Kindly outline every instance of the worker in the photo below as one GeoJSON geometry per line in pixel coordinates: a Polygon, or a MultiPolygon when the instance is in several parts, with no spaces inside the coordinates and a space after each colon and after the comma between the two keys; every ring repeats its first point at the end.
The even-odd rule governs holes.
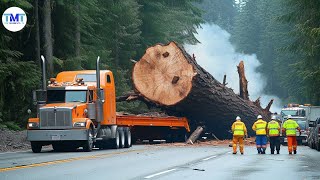
{"type": "Polygon", "coordinates": [[[278,122],[276,121],[276,117],[274,116],[272,116],[270,121],[267,126],[267,133],[269,137],[270,144],[271,154],[275,154],[274,153],[276,147],[277,154],[280,154],[280,126],[278,122]]]}
{"type": "Polygon", "coordinates": [[[288,115],[287,120],[284,122],[282,131],[286,134],[287,137],[288,147],[289,154],[292,154],[292,150],[293,151],[295,155],[297,152],[297,145],[296,134],[296,130],[300,131],[299,132],[299,137],[301,134],[301,130],[297,122],[291,119],[292,118],[291,115],[288,115]]]}
{"type": "Polygon", "coordinates": [[[261,115],[258,115],[257,117],[257,121],[253,124],[252,128],[256,133],[256,145],[258,153],[259,154],[265,154],[267,141],[266,130],[267,126],[267,122],[263,120],[261,115]]]}
{"type": "Polygon", "coordinates": [[[233,154],[236,154],[237,152],[237,145],[239,142],[239,146],[240,152],[243,156],[244,152],[244,137],[245,135],[248,136],[247,133],[247,129],[244,123],[242,122],[240,117],[238,116],[237,115],[236,120],[232,125],[232,129],[233,137],[233,154]]]}

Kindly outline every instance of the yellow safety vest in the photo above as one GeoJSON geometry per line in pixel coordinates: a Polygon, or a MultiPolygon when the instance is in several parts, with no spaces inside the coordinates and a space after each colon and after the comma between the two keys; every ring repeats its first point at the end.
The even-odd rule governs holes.
{"type": "Polygon", "coordinates": [[[286,131],[286,135],[289,136],[296,136],[296,129],[300,127],[299,126],[297,122],[293,120],[289,119],[288,120],[284,122],[283,127],[286,131]]]}
{"type": "Polygon", "coordinates": [[[254,124],[252,128],[255,132],[256,130],[256,135],[266,135],[266,130],[267,122],[261,119],[260,119],[258,120],[254,123],[254,124]]]}
{"type": "Polygon", "coordinates": [[[236,136],[244,136],[245,132],[244,134],[244,128],[245,130],[244,125],[244,123],[242,122],[234,122],[234,126],[233,135],[236,136]]]}
{"type": "Polygon", "coordinates": [[[280,132],[279,131],[279,127],[280,129],[279,123],[273,120],[269,122],[267,128],[269,131],[269,136],[279,136],[280,132]]]}

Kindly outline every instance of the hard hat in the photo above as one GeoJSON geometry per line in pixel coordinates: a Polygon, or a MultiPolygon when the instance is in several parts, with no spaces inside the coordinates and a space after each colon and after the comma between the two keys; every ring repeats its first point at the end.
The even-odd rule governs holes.
{"type": "Polygon", "coordinates": [[[277,118],[274,116],[272,116],[271,119],[274,120],[277,118]]]}
{"type": "Polygon", "coordinates": [[[259,115],[258,114],[257,119],[262,119],[262,117],[263,116],[259,115]]]}
{"type": "Polygon", "coordinates": [[[242,119],[238,116],[237,115],[236,120],[240,120],[242,119]]]}
{"type": "Polygon", "coordinates": [[[288,119],[292,118],[292,116],[290,115],[288,115],[287,118],[288,119]]]}

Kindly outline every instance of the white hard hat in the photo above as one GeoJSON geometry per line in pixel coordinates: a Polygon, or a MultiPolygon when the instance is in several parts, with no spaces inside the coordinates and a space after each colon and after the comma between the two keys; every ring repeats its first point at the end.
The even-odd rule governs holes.
{"type": "Polygon", "coordinates": [[[292,118],[292,116],[290,115],[288,115],[287,118],[288,119],[292,118]]]}
{"type": "Polygon", "coordinates": [[[236,120],[240,120],[242,119],[238,116],[237,115],[236,120]]]}
{"type": "Polygon", "coordinates": [[[274,120],[277,118],[274,116],[272,116],[271,119],[274,120]]]}
{"type": "Polygon", "coordinates": [[[262,117],[263,116],[259,115],[258,114],[257,119],[262,119],[262,117]]]}

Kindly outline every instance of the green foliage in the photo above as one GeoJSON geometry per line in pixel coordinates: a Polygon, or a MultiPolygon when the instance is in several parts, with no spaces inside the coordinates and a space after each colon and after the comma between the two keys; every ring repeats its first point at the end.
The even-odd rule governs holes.
{"type": "MultiPolygon", "coordinates": [[[[109,69],[114,72],[116,83],[117,96],[132,89],[131,80],[131,72],[132,64],[129,59],[139,59],[144,52],[146,47],[159,42],[163,43],[174,40],[180,43],[193,43],[198,42],[193,34],[202,21],[200,10],[193,5],[198,0],[180,0],[176,1],[166,0],[157,1],[139,0],[89,0],[75,0],[71,1],[63,0],[51,0],[51,6],[54,74],[67,70],[95,69],[97,56],[101,57],[101,69],[109,69]],[[78,46],[81,53],[75,53],[78,46]]],[[[26,11],[28,18],[27,26],[20,32],[12,33],[0,27],[0,85],[0,122],[5,122],[7,126],[13,129],[18,129],[15,124],[24,127],[28,117],[27,109],[33,109],[31,92],[39,87],[41,76],[40,68],[35,54],[36,46],[35,39],[36,35],[34,9],[38,6],[39,13],[41,52],[42,53],[45,45],[43,27],[43,1],[39,0],[37,6],[33,0],[20,0],[6,0],[0,2],[0,12],[11,6],[18,6],[26,11]]],[[[118,103],[118,110],[132,112],[144,112],[148,110],[145,104],[136,102],[134,103],[118,103]]]]}
{"type": "Polygon", "coordinates": [[[316,0],[310,1],[303,0],[299,1],[291,0],[241,0],[238,9],[238,15],[236,16],[234,29],[232,33],[232,39],[236,46],[238,51],[248,53],[256,53],[258,58],[262,64],[260,70],[267,78],[267,93],[275,94],[281,97],[286,101],[290,102],[303,103],[320,104],[320,94],[318,89],[320,88],[319,77],[320,33],[319,27],[320,9],[320,2],[316,0]]]}
{"type": "Polygon", "coordinates": [[[20,126],[15,123],[16,122],[11,121],[7,121],[9,122],[5,122],[1,127],[0,125],[0,129],[2,129],[6,128],[10,130],[19,131],[23,130],[19,127],[20,126]]]}

